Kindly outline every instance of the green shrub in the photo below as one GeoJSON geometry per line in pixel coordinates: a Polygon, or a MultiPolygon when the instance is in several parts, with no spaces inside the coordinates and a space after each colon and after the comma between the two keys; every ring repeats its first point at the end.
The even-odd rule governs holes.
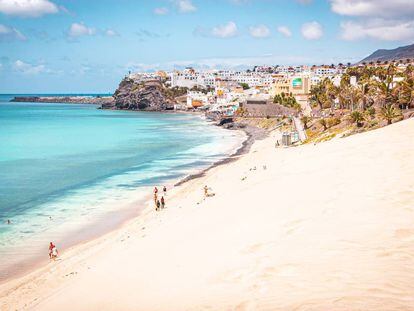
{"type": "Polygon", "coordinates": [[[339,125],[341,123],[341,119],[337,117],[332,117],[334,118],[329,118],[327,121],[327,126],[330,128],[334,126],[339,125]]]}

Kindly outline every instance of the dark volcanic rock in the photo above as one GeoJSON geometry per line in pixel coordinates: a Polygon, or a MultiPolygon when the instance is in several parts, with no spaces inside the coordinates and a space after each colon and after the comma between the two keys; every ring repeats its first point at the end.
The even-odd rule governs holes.
{"type": "MultiPolygon", "coordinates": [[[[154,80],[155,81],[138,82],[126,77],[121,82],[114,94],[114,100],[115,109],[135,110],[156,111],[171,110],[174,108],[175,100],[169,95],[167,90],[161,82],[154,80]]],[[[102,107],[106,109],[111,107],[102,107]]]]}

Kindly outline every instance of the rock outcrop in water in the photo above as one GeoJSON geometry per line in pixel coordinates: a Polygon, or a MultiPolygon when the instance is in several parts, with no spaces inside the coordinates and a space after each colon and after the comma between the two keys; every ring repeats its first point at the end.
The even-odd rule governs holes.
{"type": "Polygon", "coordinates": [[[175,100],[168,88],[165,87],[161,82],[156,80],[146,81],[136,81],[128,77],[123,79],[114,94],[114,101],[112,105],[103,105],[104,109],[140,110],[149,111],[161,111],[174,109],[175,100]]]}
{"type": "Polygon", "coordinates": [[[15,96],[10,102],[24,102],[47,103],[63,103],[84,104],[111,105],[113,104],[113,96],[15,96]]]}

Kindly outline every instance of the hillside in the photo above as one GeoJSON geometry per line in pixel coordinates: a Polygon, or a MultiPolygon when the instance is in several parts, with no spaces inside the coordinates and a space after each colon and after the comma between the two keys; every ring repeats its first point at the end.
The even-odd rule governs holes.
{"type": "Polygon", "coordinates": [[[414,59],[414,44],[406,46],[405,46],[394,49],[386,50],[388,49],[380,49],[376,51],[372,54],[364,59],[360,61],[360,63],[364,62],[368,63],[371,62],[384,61],[399,60],[414,59]]]}

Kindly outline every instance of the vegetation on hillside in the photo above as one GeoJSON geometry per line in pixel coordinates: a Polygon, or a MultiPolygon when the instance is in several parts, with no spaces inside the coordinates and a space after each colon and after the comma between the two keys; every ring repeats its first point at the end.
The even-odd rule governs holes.
{"type": "Polygon", "coordinates": [[[311,89],[311,103],[315,114],[313,120],[302,120],[311,137],[315,138],[319,135],[326,136],[332,132],[341,133],[346,135],[387,125],[407,117],[414,115],[414,66],[408,65],[405,70],[399,70],[392,61],[388,66],[368,66],[350,67],[342,77],[339,85],[335,85],[330,79],[325,79],[311,89]]]}
{"type": "Polygon", "coordinates": [[[298,111],[302,110],[300,105],[297,101],[295,97],[291,94],[286,94],[283,92],[280,94],[278,94],[274,97],[273,102],[289,108],[292,108],[298,111]]]}

